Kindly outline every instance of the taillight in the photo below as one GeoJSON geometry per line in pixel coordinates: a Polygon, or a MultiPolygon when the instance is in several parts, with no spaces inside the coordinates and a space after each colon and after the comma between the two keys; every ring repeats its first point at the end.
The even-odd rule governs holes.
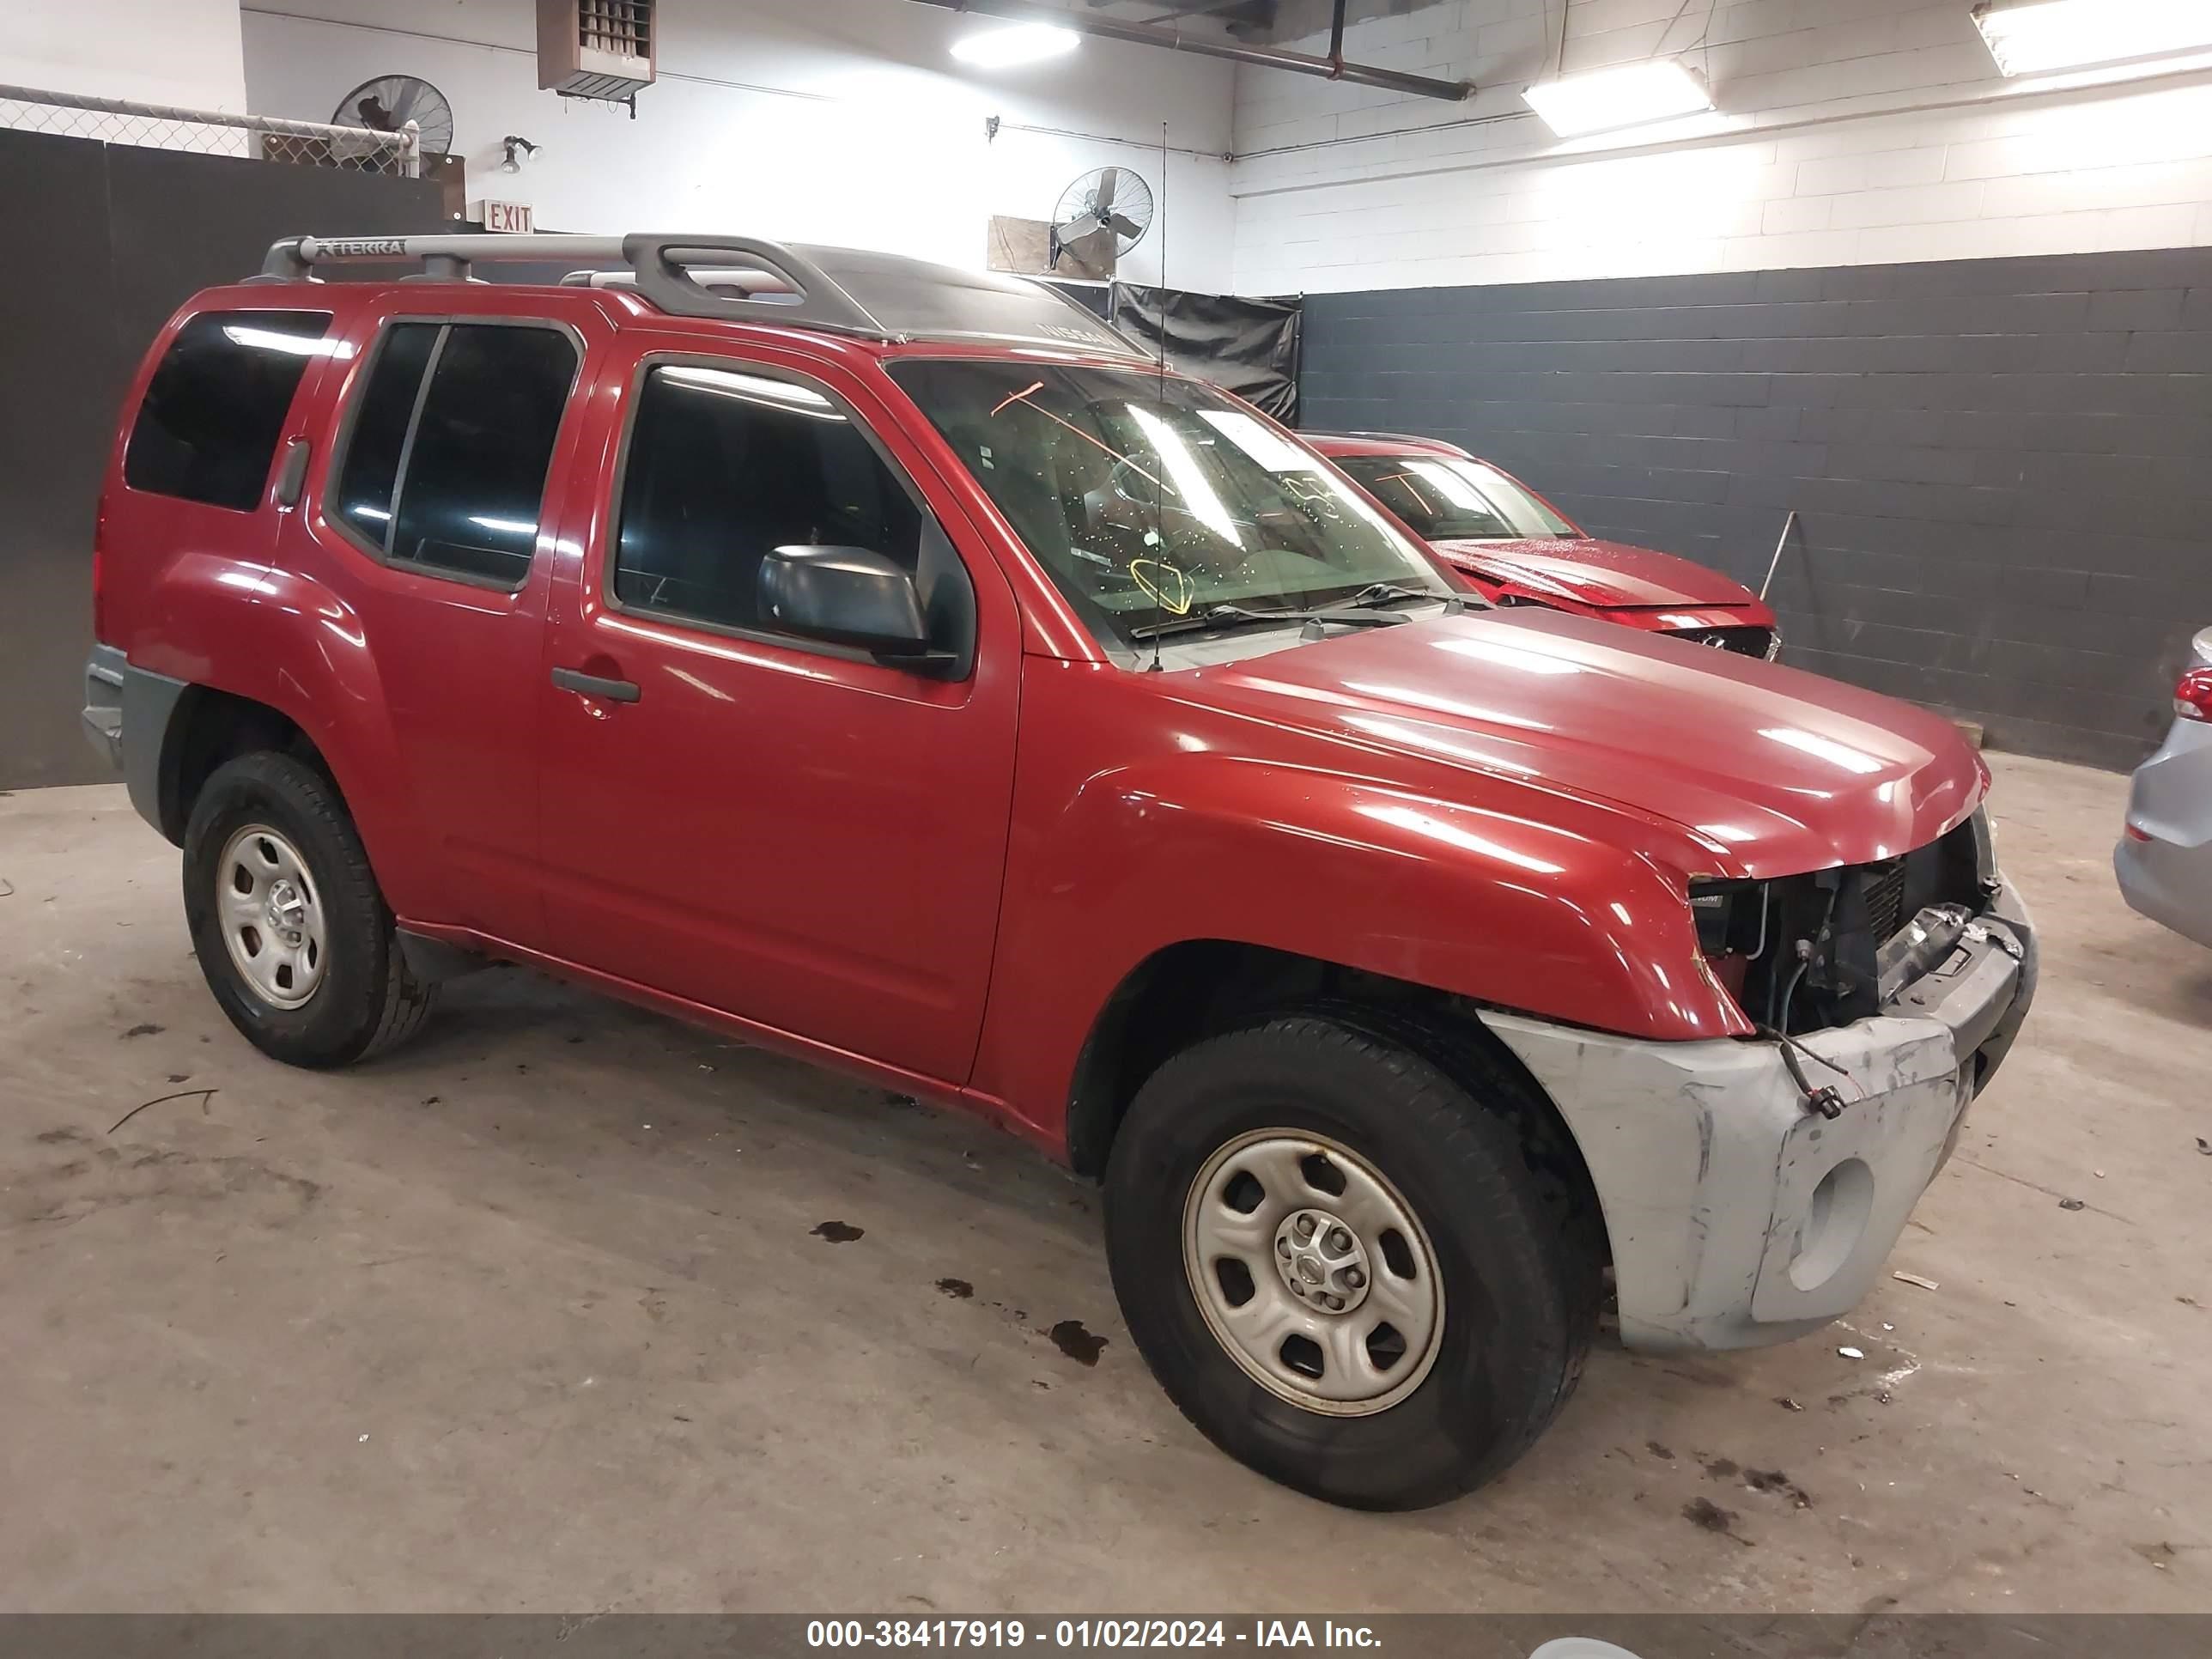
{"type": "Polygon", "coordinates": [[[2197,667],[2184,672],[2176,686],[2174,695],[2174,711],[2179,718],[2201,721],[2212,721],[2212,667],[2197,667]]]}

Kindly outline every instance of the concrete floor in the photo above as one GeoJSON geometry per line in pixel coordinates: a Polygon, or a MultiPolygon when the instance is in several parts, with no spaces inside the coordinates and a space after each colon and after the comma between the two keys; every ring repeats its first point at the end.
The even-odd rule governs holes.
{"type": "Polygon", "coordinates": [[[173,851],[130,814],[118,789],[51,789],[0,803],[0,1607],[16,1609],[1533,1610],[2211,1609],[2212,1156],[2212,957],[2125,912],[2106,866],[2125,781],[2070,767],[1996,757],[2001,850],[2045,929],[2045,989],[2027,1036],[1893,1259],[1940,1290],[1887,1279],[1844,1329],[1773,1352],[1654,1364],[1602,1348],[1561,1422],[1516,1471],[1475,1498],[1413,1516],[1336,1512],[1268,1486],[1201,1443],[1154,1387],[1118,1321],[1099,1251],[1096,1194],[990,1131],[516,972],[456,984],[423,1040],[384,1063],[339,1076],[289,1072],[252,1051],[220,1018],[186,952],[173,851]],[[1064,1353],[1048,1333],[1070,1320],[1107,1340],[1095,1364],[1064,1353]],[[133,1105],[185,1088],[214,1092],[154,1106],[109,1133],[133,1105]],[[1727,1513],[1724,1532],[1687,1518],[1699,1499],[1727,1513]],[[1784,1472],[1782,1490],[1753,1490],[1743,1469],[1784,1472]]]}

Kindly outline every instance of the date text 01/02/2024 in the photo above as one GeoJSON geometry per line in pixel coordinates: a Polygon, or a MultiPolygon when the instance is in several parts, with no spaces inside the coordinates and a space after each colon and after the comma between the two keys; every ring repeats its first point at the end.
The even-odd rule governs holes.
{"type": "Polygon", "coordinates": [[[1236,1644],[1258,1648],[1314,1648],[1364,1649],[1378,1645],[1378,1638],[1369,1626],[1298,1619],[1255,1620],[1242,1626],[1220,1619],[1095,1618],[1025,1620],[1018,1618],[977,1619],[940,1618],[924,1620],[822,1620],[808,1621],[805,1638],[810,1648],[1018,1648],[1030,1644],[1059,1649],[1224,1647],[1236,1644]]]}

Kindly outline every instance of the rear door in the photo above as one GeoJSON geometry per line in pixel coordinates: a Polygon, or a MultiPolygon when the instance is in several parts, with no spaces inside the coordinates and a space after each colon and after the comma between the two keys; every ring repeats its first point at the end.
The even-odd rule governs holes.
{"type": "Polygon", "coordinates": [[[375,781],[378,816],[404,825],[375,849],[380,878],[404,920],[460,926],[534,947],[544,933],[537,865],[537,738],[544,615],[556,527],[546,503],[577,449],[582,420],[571,398],[605,325],[590,302],[534,295],[530,317],[501,313],[498,295],[470,296],[471,308],[422,312],[401,288],[367,309],[349,343],[356,364],[343,390],[308,508],[284,526],[279,564],[317,574],[345,605],[324,627],[324,650],[363,654],[373,670],[376,706],[366,717],[386,722],[385,775],[375,781]]]}
{"type": "Polygon", "coordinates": [[[544,831],[549,922],[559,955],[620,978],[908,1071],[956,1082],[967,1077],[980,1029],[1002,882],[1013,770],[1020,638],[1012,592],[972,528],[865,381],[836,364],[763,349],[702,355],[643,344],[614,353],[597,396],[621,399],[620,434],[571,585],[556,594],[539,692],[544,703],[544,831]],[[794,544],[865,546],[928,573],[952,556],[975,588],[975,664],[963,680],[934,678],[781,632],[756,604],[757,573],[769,548],[794,544]]]}

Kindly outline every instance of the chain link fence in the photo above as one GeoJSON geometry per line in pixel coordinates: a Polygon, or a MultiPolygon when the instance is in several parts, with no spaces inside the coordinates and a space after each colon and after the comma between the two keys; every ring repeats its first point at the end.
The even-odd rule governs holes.
{"type": "Polygon", "coordinates": [[[105,99],[0,84],[0,128],[42,132],[109,143],[410,177],[419,173],[419,147],[413,123],[396,132],[105,99]]]}

